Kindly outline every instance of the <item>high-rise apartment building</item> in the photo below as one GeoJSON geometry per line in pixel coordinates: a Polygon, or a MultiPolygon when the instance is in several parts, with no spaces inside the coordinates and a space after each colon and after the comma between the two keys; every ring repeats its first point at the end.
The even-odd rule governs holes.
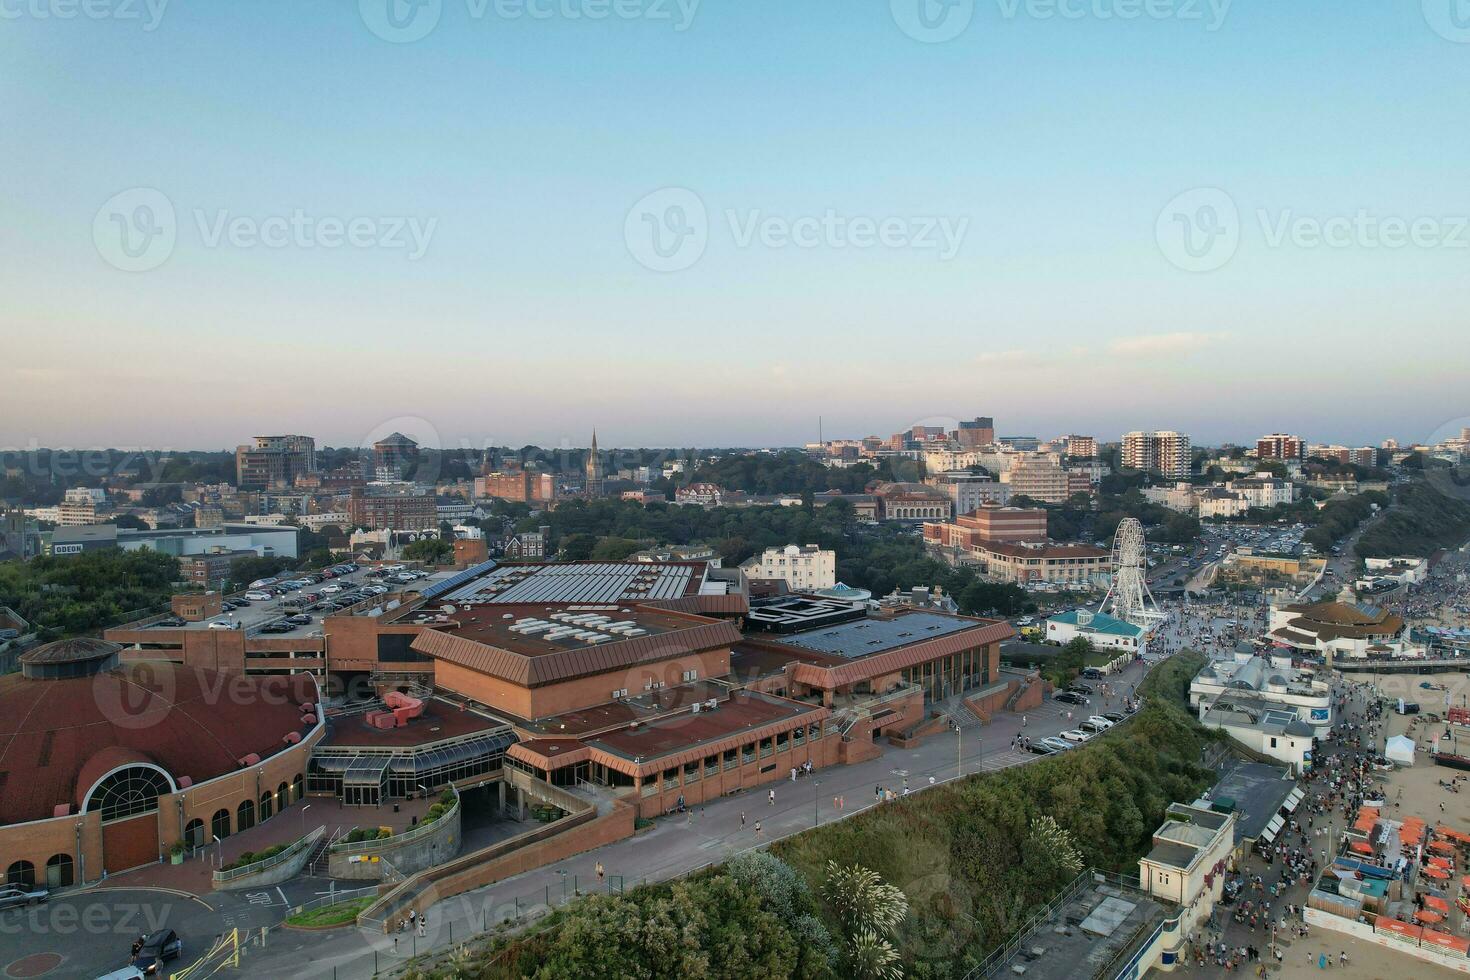
{"type": "Polygon", "coordinates": [[[1257,459],[1300,460],[1305,458],[1306,444],[1300,437],[1282,433],[1274,433],[1257,439],[1257,459]]]}
{"type": "Polygon", "coordinates": [[[254,436],[254,445],[238,445],[236,453],[237,485],[242,488],[264,489],[274,487],[291,486],[297,477],[315,471],[316,465],[314,441],[312,437],[298,435],[254,436]]]}
{"type": "Polygon", "coordinates": [[[1097,456],[1097,446],[1095,438],[1090,436],[1072,434],[1065,437],[1066,452],[1069,457],[1076,459],[1089,459],[1097,456]]]}
{"type": "Polygon", "coordinates": [[[1124,435],[1122,441],[1121,464],[1124,468],[1158,473],[1168,478],[1183,479],[1190,475],[1192,468],[1191,444],[1189,436],[1175,431],[1134,431],[1124,435]]]}

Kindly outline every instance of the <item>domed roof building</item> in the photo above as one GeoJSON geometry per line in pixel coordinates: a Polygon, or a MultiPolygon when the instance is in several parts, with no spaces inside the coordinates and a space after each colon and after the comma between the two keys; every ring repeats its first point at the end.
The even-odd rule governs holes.
{"type": "Polygon", "coordinates": [[[20,656],[21,672],[0,677],[0,855],[5,855],[7,880],[65,886],[161,859],[177,840],[196,846],[246,828],[274,814],[302,795],[309,751],[324,732],[315,708],[318,692],[311,675],[240,675],[187,667],[169,661],[121,663],[119,645],[84,636],[52,642],[20,656]]]}

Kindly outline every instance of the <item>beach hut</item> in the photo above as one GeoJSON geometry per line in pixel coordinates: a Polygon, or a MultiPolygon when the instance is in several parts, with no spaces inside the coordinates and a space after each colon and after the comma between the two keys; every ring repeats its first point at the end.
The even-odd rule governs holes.
{"type": "Polygon", "coordinates": [[[1400,735],[1387,739],[1384,753],[1386,758],[1392,762],[1402,765],[1409,766],[1414,765],[1415,742],[1410,738],[1400,735]]]}

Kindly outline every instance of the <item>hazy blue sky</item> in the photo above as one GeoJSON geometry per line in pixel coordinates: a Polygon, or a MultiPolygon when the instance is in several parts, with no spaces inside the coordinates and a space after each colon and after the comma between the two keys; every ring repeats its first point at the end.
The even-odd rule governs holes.
{"type": "Polygon", "coordinates": [[[773,444],[813,439],[821,413],[828,435],[886,434],[923,419],[994,414],[1003,433],[1090,432],[1109,439],[1130,428],[1180,428],[1204,443],[1286,429],[1333,442],[1424,438],[1469,410],[1466,311],[1470,309],[1470,14],[1457,21],[1450,1],[1209,0],[882,0],[500,0],[294,0],[235,2],[100,0],[0,0],[0,195],[0,445],[230,446],[262,431],[305,431],[330,444],[354,444],[390,426],[436,434],[443,444],[584,442],[595,423],[605,445],[773,444]]]}

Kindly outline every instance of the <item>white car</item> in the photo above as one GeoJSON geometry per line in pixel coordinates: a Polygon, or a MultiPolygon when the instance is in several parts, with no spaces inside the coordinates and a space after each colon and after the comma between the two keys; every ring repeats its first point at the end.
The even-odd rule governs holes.
{"type": "Polygon", "coordinates": [[[1100,715],[1089,716],[1088,721],[1100,726],[1104,730],[1111,727],[1114,723],[1112,720],[1100,715]]]}
{"type": "Polygon", "coordinates": [[[272,594],[268,592],[257,590],[253,590],[245,593],[245,598],[254,601],[268,601],[273,598],[272,594]]]}
{"type": "Polygon", "coordinates": [[[249,588],[254,589],[260,589],[272,584],[272,579],[262,579],[260,580],[256,580],[249,583],[249,588]]]}
{"type": "Polygon", "coordinates": [[[214,621],[209,623],[207,628],[213,630],[233,630],[239,628],[239,623],[231,621],[214,621]]]}
{"type": "Polygon", "coordinates": [[[334,594],[342,591],[342,586],[338,584],[334,583],[322,587],[321,592],[327,594],[334,594]]]}
{"type": "Polygon", "coordinates": [[[1087,733],[1079,729],[1064,731],[1060,733],[1060,738],[1073,743],[1080,743],[1088,741],[1091,736],[1087,733]]]}

